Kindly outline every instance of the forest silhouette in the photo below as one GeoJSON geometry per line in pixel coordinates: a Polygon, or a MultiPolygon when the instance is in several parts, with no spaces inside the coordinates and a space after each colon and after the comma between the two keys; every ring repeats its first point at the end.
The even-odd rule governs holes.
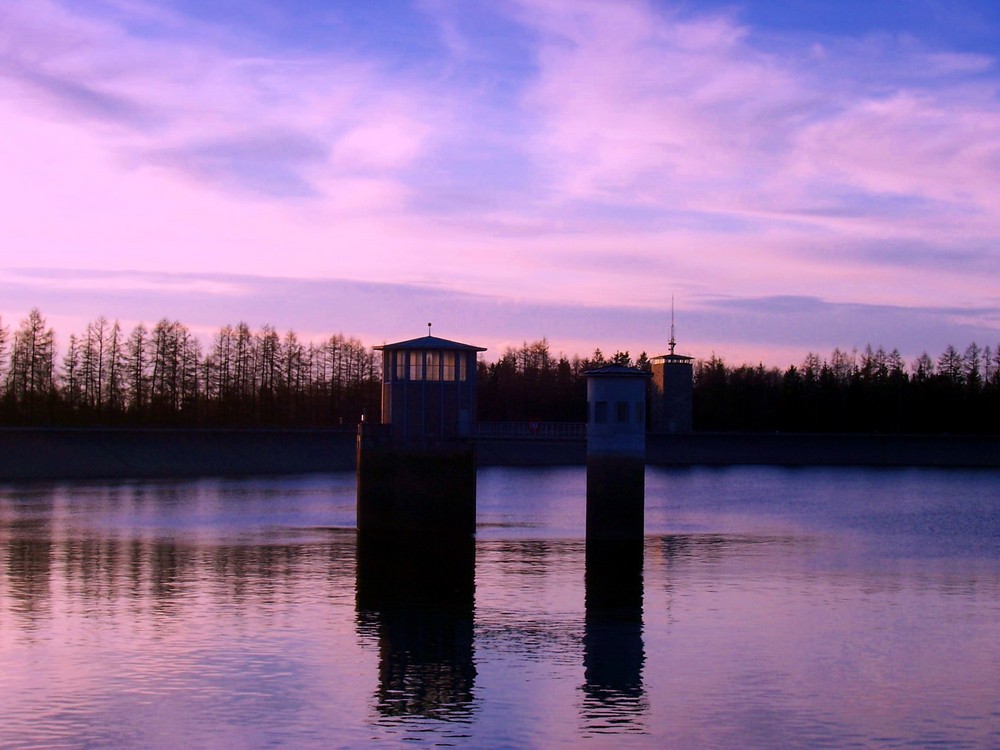
{"type": "MultiPolygon", "coordinates": [[[[379,354],[355,338],[338,333],[318,342],[301,342],[293,330],[282,334],[267,324],[254,331],[245,322],[221,327],[205,347],[184,323],[162,319],[150,328],[141,323],[126,332],[119,323],[100,316],[58,350],[55,333],[37,307],[13,331],[0,320],[0,424],[9,425],[71,426],[352,428],[362,419],[379,419],[381,362],[379,354]]],[[[867,346],[862,352],[835,349],[827,360],[809,352],[798,367],[732,366],[714,354],[693,364],[694,428],[699,431],[723,431],[994,434],[1000,431],[1000,350],[971,343],[963,351],[949,345],[936,360],[925,352],[908,365],[897,351],[867,346]]],[[[650,369],[645,352],[633,359],[626,350],[607,357],[598,349],[589,357],[553,355],[545,338],[507,350],[494,361],[478,363],[480,421],[586,421],[586,370],[612,363],[650,369]]]]}

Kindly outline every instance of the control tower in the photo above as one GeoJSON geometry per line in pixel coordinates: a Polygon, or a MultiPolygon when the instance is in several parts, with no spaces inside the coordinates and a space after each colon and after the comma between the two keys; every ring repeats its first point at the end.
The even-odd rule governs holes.
{"type": "Polygon", "coordinates": [[[476,467],[474,442],[476,415],[477,356],[484,348],[431,336],[428,324],[428,336],[376,347],[383,354],[382,424],[363,423],[359,426],[357,449],[357,522],[359,532],[413,535],[474,534],[476,509],[476,467]]]}
{"type": "Polygon", "coordinates": [[[690,433],[693,428],[693,374],[692,357],[675,353],[676,345],[673,306],[672,300],[669,353],[654,357],[650,360],[652,375],[650,399],[651,403],[650,431],[665,433],[690,433]]]}

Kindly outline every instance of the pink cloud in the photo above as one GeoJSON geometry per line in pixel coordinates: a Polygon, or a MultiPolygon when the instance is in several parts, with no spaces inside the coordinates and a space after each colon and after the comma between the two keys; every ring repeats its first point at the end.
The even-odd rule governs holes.
{"type": "Polygon", "coordinates": [[[362,123],[348,131],[336,144],[333,157],[334,163],[347,169],[356,168],[389,169],[410,164],[423,152],[424,143],[429,131],[427,125],[405,116],[399,117],[389,115],[378,121],[362,123]]]}
{"type": "Polygon", "coordinates": [[[332,52],[310,56],[274,57],[251,55],[223,35],[207,46],[202,32],[185,38],[141,39],[130,36],[111,22],[90,21],[46,2],[13,5],[0,12],[8,37],[4,80],[19,97],[21,110],[53,120],[67,121],[74,113],[85,115],[76,125],[97,135],[108,151],[133,164],[158,163],[225,187],[242,182],[255,189],[247,170],[240,171],[224,157],[234,149],[244,148],[244,155],[263,152],[273,133],[285,134],[272,163],[285,163],[304,184],[327,180],[354,166],[384,170],[406,166],[424,153],[424,137],[430,128],[422,96],[414,81],[393,80],[369,62],[332,52]],[[297,152],[288,148],[296,140],[309,143],[329,156],[296,163],[297,152]],[[204,170],[204,162],[214,152],[222,154],[213,173],[204,170]],[[220,170],[228,174],[227,180],[217,177],[220,170]]]}
{"type": "Polygon", "coordinates": [[[227,31],[147,4],[119,3],[122,13],[171,32],[139,39],[118,21],[82,17],[53,2],[10,2],[0,6],[0,164],[0,218],[8,247],[0,267],[114,269],[388,281],[476,293],[517,304],[525,301],[667,311],[672,290],[696,310],[716,294],[755,296],[796,294],[869,304],[976,304],[996,299],[996,275],[948,261],[948,252],[991,254],[1000,230],[995,174],[1000,166],[1000,133],[993,59],[980,55],[926,52],[913,40],[794,40],[769,46],[732,14],[679,13],[645,2],[522,0],[494,11],[510,12],[530,58],[492,67],[446,3],[424,3],[444,41],[440,60],[396,67],[358,50],[274,51],[227,31]],[[933,244],[933,267],[908,264],[905,248],[933,244]]]}
{"type": "Polygon", "coordinates": [[[754,181],[754,172],[763,169],[769,146],[807,102],[791,74],[767,56],[746,45],[743,30],[722,16],[689,21],[659,16],[642,3],[548,5],[541,26],[546,35],[540,54],[541,74],[525,103],[540,113],[544,126],[535,145],[539,158],[550,158],[566,197],[581,198],[597,195],[615,200],[649,202],[671,201],[674,206],[710,203],[733,186],[754,181]]]}
{"type": "MultiPolygon", "coordinates": [[[[974,206],[989,212],[989,231],[1000,229],[993,188],[1000,150],[1000,112],[992,85],[913,88],[901,84],[887,95],[871,97],[849,53],[885,56],[884,42],[870,41],[861,48],[824,48],[820,63],[758,51],[744,28],[725,16],[684,19],[659,12],[645,4],[527,3],[521,17],[541,30],[540,75],[525,103],[539,114],[543,125],[534,144],[538,159],[547,160],[563,199],[603,199],[749,216],[772,211],[811,225],[815,209],[838,200],[830,185],[871,193],[872,205],[887,192],[974,206]],[[845,62],[848,71],[838,76],[829,70],[845,62]]],[[[990,60],[974,55],[929,55],[901,47],[896,58],[895,77],[913,77],[908,66],[930,60],[927,76],[991,69],[990,60]]],[[[848,238],[857,228],[845,222],[839,227],[848,238]]],[[[877,229],[884,232],[890,222],[881,220],[877,229]]]]}
{"type": "Polygon", "coordinates": [[[804,129],[798,136],[798,157],[805,175],[814,179],[838,178],[861,189],[877,194],[898,194],[923,197],[990,213],[995,228],[1000,228],[1000,214],[996,191],[996,175],[1000,170],[1000,106],[989,103],[988,91],[979,92],[978,103],[957,100],[952,96],[899,91],[885,98],[859,101],[835,117],[804,129]]]}

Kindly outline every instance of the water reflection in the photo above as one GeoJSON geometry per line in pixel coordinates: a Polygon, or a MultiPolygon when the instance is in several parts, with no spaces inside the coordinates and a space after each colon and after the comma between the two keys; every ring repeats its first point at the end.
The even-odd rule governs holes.
{"type": "Polygon", "coordinates": [[[378,641],[379,656],[376,708],[384,718],[413,716],[454,721],[470,721],[472,714],[476,673],[474,645],[475,542],[471,536],[444,541],[437,539],[422,543],[414,539],[359,534],[356,599],[358,632],[378,641]]]}
{"type": "Polygon", "coordinates": [[[0,747],[341,747],[457,744],[478,747],[572,747],[589,743],[636,747],[1000,746],[997,699],[1000,694],[1000,507],[995,474],[747,472],[670,474],[672,485],[648,494],[646,547],[603,556],[583,545],[582,474],[563,473],[568,490],[538,496],[534,474],[494,473],[482,505],[490,510],[473,546],[381,549],[353,532],[351,479],[196,483],[0,489],[0,747]],[[937,524],[947,513],[965,518],[937,524]]]}
{"type": "Polygon", "coordinates": [[[322,576],[337,589],[354,589],[354,532],[328,531],[326,541],[208,544],[173,538],[123,538],[107,530],[60,528],[33,518],[0,519],[0,603],[4,602],[26,630],[50,618],[53,604],[94,613],[103,602],[111,610],[125,600],[164,616],[178,615],[184,606],[203,607],[206,595],[222,604],[251,605],[258,611],[265,612],[308,580],[322,576]]]}
{"type": "Polygon", "coordinates": [[[611,543],[588,542],[586,550],[585,589],[585,622],[583,642],[584,684],[584,701],[582,711],[587,729],[592,732],[644,731],[643,719],[648,709],[643,683],[645,652],[643,637],[643,549],[642,540],[633,542],[611,543]]]}
{"type": "Polygon", "coordinates": [[[30,629],[38,619],[47,618],[49,614],[50,586],[54,553],[54,546],[48,535],[48,524],[34,519],[16,519],[5,525],[8,530],[4,556],[12,611],[26,629],[30,629]]]}

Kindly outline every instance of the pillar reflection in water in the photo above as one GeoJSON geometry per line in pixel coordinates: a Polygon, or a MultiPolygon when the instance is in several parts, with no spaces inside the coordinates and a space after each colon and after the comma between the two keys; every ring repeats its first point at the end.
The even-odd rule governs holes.
{"type": "Polygon", "coordinates": [[[356,599],[359,632],[377,639],[379,650],[379,684],[376,699],[378,712],[387,717],[419,716],[460,721],[471,716],[476,671],[474,657],[474,599],[475,553],[474,538],[468,535],[422,540],[396,535],[359,533],[356,599]]]}
{"type": "Polygon", "coordinates": [[[642,721],[648,709],[642,674],[645,660],[643,636],[643,545],[641,540],[626,542],[596,542],[591,540],[587,542],[586,563],[584,650],[584,668],[585,672],[583,717],[590,731],[643,731],[642,721]]]}

